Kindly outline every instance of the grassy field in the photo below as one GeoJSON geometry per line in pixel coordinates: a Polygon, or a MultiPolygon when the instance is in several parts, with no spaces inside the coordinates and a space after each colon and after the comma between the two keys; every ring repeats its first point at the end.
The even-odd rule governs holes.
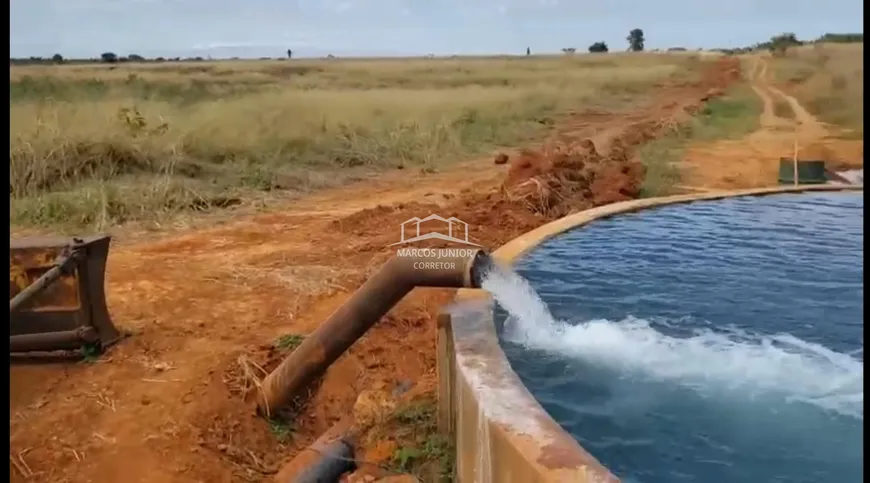
{"type": "Polygon", "coordinates": [[[850,138],[863,138],[863,44],[839,44],[827,43],[790,49],[785,56],[776,58],[773,62],[774,72],[777,81],[787,87],[788,91],[821,120],[846,129],[843,135],[850,138]]]}
{"type": "Polygon", "coordinates": [[[696,115],[672,134],[645,144],[639,151],[639,156],[646,168],[646,174],[642,188],[642,195],[646,197],[663,196],[673,194],[676,187],[681,183],[679,163],[690,143],[707,142],[742,138],[759,128],[759,116],[763,108],[762,102],[747,84],[741,84],[726,92],[723,96],[712,100],[696,115]]]}
{"type": "Polygon", "coordinates": [[[498,146],[515,146],[539,137],[560,111],[588,107],[617,108],[632,105],[656,82],[672,76],[693,76],[699,61],[695,56],[614,54],[605,56],[457,59],[273,61],[235,61],[186,63],[11,67],[10,74],[11,125],[10,174],[10,224],[66,230],[100,229],[130,221],[156,222],[188,213],[289,195],[339,183],[385,169],[437,170],[444,163],[490,152],[498,146]]]}

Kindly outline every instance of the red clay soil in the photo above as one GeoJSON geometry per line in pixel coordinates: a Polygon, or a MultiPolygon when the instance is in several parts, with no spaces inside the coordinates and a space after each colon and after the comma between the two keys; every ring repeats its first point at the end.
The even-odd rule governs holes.
{"type": "MultiPolygon", "coordinates": [[[[110,255],[108,279],[110,309],[117,323],[134,334],[94,364],[10,367],[11,481],[70,482],[210,482],[260,481],[276,472],[280,465],[349,412],[363,389],[392,392],[396,385],[411,386],[410,395],[433,395],[435,383],[435,314],[452,296],[451,290],[416,290],[334,364],[296,417],[292,434],[282,440],[272,433],[284,431],[255,416],[253,403],[246,401],[257,379],[277,357],[273,343],[280,335],[309,333],[393,253],[400,223],[414,216],[456,216],[472,226],[472,241],[491,248],[566,213],[637,196],[644,170],[634,156],[636,146],[667,133],[740,76],[738,59],[723,58],[709,65],[699,82],[659,85],[652,102],[627,113],[580,112],[569,115],[542,147],[512,155],[505,168],[488,159],[462,164],[448,172],[426,176],[401,173],[312,196],[279,213],[267,214],[146,244],[115,247],[110,255]]],[[[390,442],[365,437],[362,452],[376,457],[390,442]]]]}

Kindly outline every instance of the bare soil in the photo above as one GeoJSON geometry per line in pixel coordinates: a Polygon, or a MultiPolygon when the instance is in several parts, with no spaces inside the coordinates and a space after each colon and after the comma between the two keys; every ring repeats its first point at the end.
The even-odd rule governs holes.
{"type": "MultiPolygon", "coordinates": [[[[589,111],[568,114],[542,147],[509,154],[509,161],[499,166],[491,158],[465,162],[439,174],[398,173],[313,195],[275,212],[240,219],[218,227],[172,235],[157,241],[118,243],[111,252],[107,278],[109,307],[116,323],[134,334],[95,363],[14,366],[10,367],[10,411],[11,479],[15,482],[210,482],[263,481],[290,457],[349,412],[361,391],[375,387],[388,392],[398,385],[413,386],[411,393],[432,396],[435,384],[435,313],[451,296],[451,290],[416,290],[332,366],[294,422],[290,436],[282,440],[244,397],[259,366],[268,369],[280,354],[273,345],[281,335],[309,333],[393,253],[388,245],[399,240],[399,224],[413,216],[454,215],[471,225],[473,241],[491,248],[565,213],[637,196],[644,171],[633,152],[638,145],[665,134],[740,77],[738,59],[724,57],[710,66],[698,82],[660,85],[649,103],[624,113],[589,111]]],[[[362,451],[374,458],[389,458],[392,445],[387,437],[368,439],[362,451]]]]}

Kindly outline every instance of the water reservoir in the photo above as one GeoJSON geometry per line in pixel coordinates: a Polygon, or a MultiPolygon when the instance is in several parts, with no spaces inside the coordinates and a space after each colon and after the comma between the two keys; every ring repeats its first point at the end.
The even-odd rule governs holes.
{"type": "Polygon", "coordinates": [[[550,308],[535,304],[532,294],[502,297],[515,317],[496,312],[502,345],[515,371],[551,416],[624,482],[662,483],[667,482],[731,483],[746,482],[816,483],[863,482],[863,192],[839,193],[828,192],[739,198],[664,207],[600,220],[544,243],[518,262],[516,267],[550,308]]]}

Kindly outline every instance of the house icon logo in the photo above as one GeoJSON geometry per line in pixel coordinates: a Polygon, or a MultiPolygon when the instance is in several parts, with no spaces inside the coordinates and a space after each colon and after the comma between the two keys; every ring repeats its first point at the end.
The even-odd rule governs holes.
{"type": "Polygon", "coordinates": [[[391,244],[390,246],[405,244],[424,240],[435,239],[454,242],[472,246],[482,246],[469,241],[468,236],[468,224],[455,217],[444,218],[436,214],[432,214],[425,218],[414,217],[406,221],[401,224],[401,241],[391,244]],[[433,221],[440,222],[447,228],[447,234],[436,231],[431,231],[421,234],[421,224],[433,221]],[[416,235],[408,237],[408,231],[416,235]],[[462,238],[457,237],[461,234],[462,238]]]}

